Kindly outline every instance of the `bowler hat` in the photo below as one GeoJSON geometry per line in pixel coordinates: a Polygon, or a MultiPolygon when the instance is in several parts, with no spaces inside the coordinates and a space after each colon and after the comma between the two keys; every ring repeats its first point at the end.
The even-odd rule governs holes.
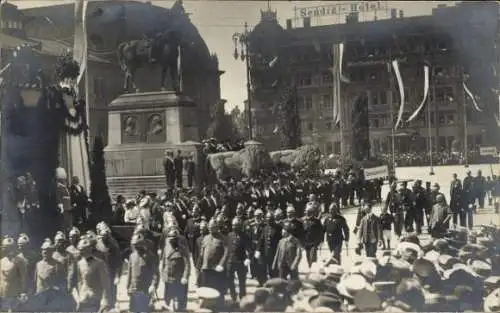
{"type": "Polygon", "coordinates": [[[420,258],[415,261],[413,265],[413,271],[420,277],[425,278],[433,276],[438,276],[438,273],[436,268],[434,264],[430,261],[423,258],[420,258]]]}

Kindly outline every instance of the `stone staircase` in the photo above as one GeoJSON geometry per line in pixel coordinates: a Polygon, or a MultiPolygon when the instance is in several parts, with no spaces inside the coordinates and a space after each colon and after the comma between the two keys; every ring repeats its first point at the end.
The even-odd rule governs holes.
{"type": "Polygon", "coordinates": [[[119,177],[108,177],[107,180],[110,195],[114,200],[117,195],[121,194],[127,199],[135,197],[139,191],[144,190],[151,192],[156,192],[159,194],[166,189],[166,181],[165,176],[161,175],[162,176],[141,176],[119,177]]]}

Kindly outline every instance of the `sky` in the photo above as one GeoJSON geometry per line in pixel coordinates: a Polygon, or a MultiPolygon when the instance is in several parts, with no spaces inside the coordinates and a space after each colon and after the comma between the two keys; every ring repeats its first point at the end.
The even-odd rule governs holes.
{"type": "MultiPolygon", "coordinates": [[[[286,19],[294,17],[294,8],[298,9],[308,7],[346,3],[361,2],[359,1],[267,1],[190,0],[183,0],[184,6],[190,16],[191,20],[198,29],[212,53],[216,53],[219,59],[219,68],[225,72],[221,78],[221,97],[227,100],[226,110],[229,111],[236,106],[242,108],[244,101],[247,97],[246,88],[246,75],[244,62],[234,60],[233,54],[234,50],[234,44],[232,39],[233,33],[244,31],[244,25],[246,21],[251,29],[260,21],[260,10],[267,10],[268,6],[273,10],[277,10],[277,16],[280,24],[285,27],[286,19]]],[[[404,11],[404,16],[414,16],[431,14],[433,8],[440,4],[454,5],[455,1],[379,1],[385,3],[387,7],[404,11]]],[[[22,8],[45,6],[73,2],[73,0],[6,0],[22,8]]],[[[343,17],[336,18],[322,18],[318,20],[312,20],[313,25],[324,25],[340,22],[343,17]]],[[[168,0],[161,1],[151,1],[155,6],[171,7],[174,1],[168,0]]],[[[360,16],[360,20],[373,20],[374,13],[366,13],[360,16]]],[[[389,12],[380,12],[377,18],[382,19],[388,16],[389,12]]],[[[298,28],[302,21],[297,20],[298,28]]],[[[143,2],[147,0],[138,0],[143,2]]]]}

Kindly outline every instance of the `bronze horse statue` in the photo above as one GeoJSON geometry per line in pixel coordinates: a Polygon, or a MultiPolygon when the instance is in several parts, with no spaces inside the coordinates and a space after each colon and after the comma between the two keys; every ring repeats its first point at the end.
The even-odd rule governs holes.
{"type": "Polygon", "coordinates": [[[135,78],[135,73],[137,69],[151,64],[159,64],[161,67],[161,83],[162,89],[166,89],[166,75],[168,69],[172,82],[172,87],[174,91],[179,92],[179,71],[178,64],[180,41],[180,34],[176,31],[168,30],[163,32],[158,33],[150,38],[129,41],[119,44],[117,53],[120,65],[125,74],[124,90],[129,91],[130,86],[137,90],[134,80],[135,78]]]}

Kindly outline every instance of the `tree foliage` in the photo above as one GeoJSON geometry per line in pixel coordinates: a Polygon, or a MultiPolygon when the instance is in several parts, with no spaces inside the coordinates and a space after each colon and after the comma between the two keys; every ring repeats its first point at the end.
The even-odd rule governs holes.
{"type": "Polygon", "coordinates": [[[248,116],[248,112],[246,109],[242,111],[239,107],[237,107],[237,106],[233,108],[229,114],[232,122],[239,136],[244,139],[249,137],[248,116]]]}
{"type": "Polygon", "coordinates": [[[109,223],[112,215],[111,201],[106,180],[104,150],[104,146],[102,138],[98,136],[95,138],[92,155],[92,161],[90,171],[91,186],[90,189],[90,196],[92,200],[91,208],[92,218],[92,222],[105,221],[109,223]]]}
{"type": "Polygon", "coordinates": [[[233,122],[231,115],[225,112],[223,106],[218,105],[212,114],[211,118],[211,122],[207,131],[208,137],[212,137],[221,142],[228,141],[235,141],[239,139],[238,131],[236,127],[233,122]]]}
{"type": "Polygon", "coordinates": [[[274,105],[274,114],[277,118],[274,132],[279,135],[282,149],[295,149],[301,146],[301,141],[300,118],[298,112],[296,87],[284,86],[280,95],[274,105]]]}

